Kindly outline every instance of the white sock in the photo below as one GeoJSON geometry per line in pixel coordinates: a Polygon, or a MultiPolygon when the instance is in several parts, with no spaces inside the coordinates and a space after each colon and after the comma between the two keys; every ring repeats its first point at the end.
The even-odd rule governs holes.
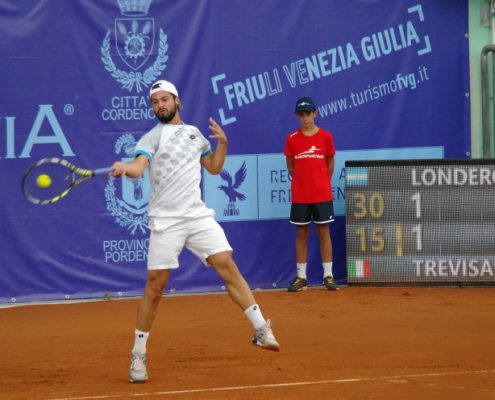
{"type": "Polygon", "coordinates": [[[132,350],[134,352],[140,353],[141,354],[145,354],[146,352],[146,344],[149,336],[149,332],[144,332],[136,329],[135,332],[135,339],[134,346],[132,350]]]}
{"type": "Polygon", "coordinates": [[[259,306],[257,304],[253,304],[243,311],[252,324],[254,328],[254,329],[258,329],[263,326],[266,322],[266,320],[264,319],[259,306]]]}
{"type": "Polygon", "coordinates": [[[307,270],[307,263],[298,263],[296,264],[297,270],[297,275],[298,277],[303,279],[307,279],[306,268],[307,270]]]}
{"type": "Polygon", "coordinates": [[[324,278],[329,277],[327,276],[333,277],[332,268],[333,270],[333,262],[325,262],[321,264],[323,264],[324,272],[323,276],[324,278]]]}

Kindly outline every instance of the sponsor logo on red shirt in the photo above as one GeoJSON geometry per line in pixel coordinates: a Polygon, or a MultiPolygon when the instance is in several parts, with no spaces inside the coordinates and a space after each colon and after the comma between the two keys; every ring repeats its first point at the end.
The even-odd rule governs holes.
{"type": "Polygon", "coordinates": [[[320,149],[313,145],[314,146],[311,146],[309,150],[302,152],[296,155],[295,154],[295,159],[312,158],[323,159],[325,155],[321,154],[315,154],[315,152],[321,152],[321,149],[320,149]]]}

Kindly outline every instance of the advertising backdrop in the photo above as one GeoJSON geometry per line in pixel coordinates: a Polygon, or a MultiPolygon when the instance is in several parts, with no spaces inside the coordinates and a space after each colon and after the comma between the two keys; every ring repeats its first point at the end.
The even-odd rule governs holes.
{"type": "MultiPolygon", "coordinates": [[[[222,124],[229,138],[229,153],[222,176],[204,175],[202,185],[205,202],[214,209],[234,249],[234,257],[252,288],[285,287],[295,275],[294,228],[289,224],[290,182],[283,154],[285,138],[299,126],[293,112],[297,97],[312,96],[319,106],[317,124],[333,133],[337,152],[333,186],[336,221],[332,225],[335,276],[340,282],[346,279],[344,208],[345,160],[369,159],[469,158],[469,89],[467,1],[311,0],[98,0],[26,0],[19,2],[0,0],[0,170],[3,188],[0,192],[0,303],[116,296],[140,295],[146,276],[146,254],[149,234],[146,211],[150,190],[147,176],[137,180],[100,177],[75,189],[68,197],[53,205],[37,206],[25,201],[19,188],[23,172],[32,162],[47,156],[61,157],[83,167],[96,168],[109,166],[117,159],[130,160],[136,141],[156,123],[148,98],[148,88],[157,78],[175,82],[184,107],[181,116],[208,136],[208,116],[222,124]],[[245,199],[232,201],[220,187],[228,185],[227,172],[245,199]]],[[[225,291],[219,278],[189,252],[183,252],[180,270],[174,271],[167,292],[225,291]]],[[[312,233],[308,271],[311,285],[323,281],[318,246],[312,233]]]]}

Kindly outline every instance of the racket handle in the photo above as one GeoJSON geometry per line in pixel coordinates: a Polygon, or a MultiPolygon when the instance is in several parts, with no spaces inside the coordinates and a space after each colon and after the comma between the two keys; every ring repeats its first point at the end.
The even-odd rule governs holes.
{"type": "Polygon", "coordinates": [[[95,176],[105,174],[107,174],[113,170],[113,168],[111,167],[105,167],[107,168],[102,168],[93,170],[93,172],[95,176]]]}

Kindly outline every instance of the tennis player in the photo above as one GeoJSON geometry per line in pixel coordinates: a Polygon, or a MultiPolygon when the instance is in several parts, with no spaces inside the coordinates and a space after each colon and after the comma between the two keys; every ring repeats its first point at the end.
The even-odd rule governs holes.
{"type": "Polygon", "coordinates": [[[147,266],[148,270],[144,294],[138,306],[134,346],[131,353],[129,380],[134,383],[144,382],[148,379],[146,349],[147,340],[157,313],[158,306],[170,277],[171,271],[179,267],[178,258],[185,246],[202,260],[207,266],[211,266],[224,281],[229,294],[233,301],[240,306],[253,326],[254,332],[252,343],[264,349],[279,351],[279,345],[272,331],[270,321],[265,320],[258,304],[232,257],[232,249],[222,228],[214,218],[214,211],[206,206],[200,196],[201,165],[211,174],[220,174],[226,157],[228,140],[222,128],[213,119],[209,119],[210,138],[217,140],[216,150],[212,151],[210,143],[195,126],[185,124],[180,117],[181,103],[177,89],[171,82],[160,80],[152,85],[149,93],[152,107],[160,122],[142,137],[136,145],[134,161],[128,163],[114,162],[111,176],[118,177],[125,175],[131,178],[140,177],[149,167],[152,193],[148,208],[149,224],[151,231],[147,266]]]}

